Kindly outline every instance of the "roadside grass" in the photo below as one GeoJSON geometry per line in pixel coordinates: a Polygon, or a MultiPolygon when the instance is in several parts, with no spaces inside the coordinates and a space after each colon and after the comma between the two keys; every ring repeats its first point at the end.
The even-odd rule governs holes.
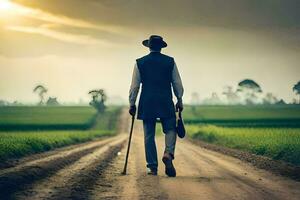
{"type": "Polygon", "coordinates": [[[81,131],[77,130],[71,131],[48,131],[8,132],[0,132],[0,160],[4,161],[10,158],[18,158],[30,154],[51,150],[60,147],[77,143],[85,142],[93,139],[99,137],[111,135],[113,134],[113,131],[103,130],[93,130],[81,131]]]}
{"type": "Polygon", "coordinates": [[[102,130],[116,130],[118,123],[119,118],[122,108],[121,106],[108,106],[104,114],[98,114],[96,117],[95,122],[96,122],[91,128],[91,129],[102,130]]]}
{"type": "MultiPolygon", "coordinates": [[[[63,124],[67,121],[71,123],[73,118],[77,123],[79,118],[76,116],[72,118],[71,113],[77,115],[81,115],[81,110],[84,117],[80,119],[87,119],[87,116],[93,116],[95,123],[89,130],[50,130],[42,130],[26,131],[22,130],[14,131],[0,131],[0,161],[4,162],[9,159],[19,158],[31,154],[50,150],[64,146],[88,141],[98,137],[115,135],[117,131],[118,118],[122,107],[108,107],[104,114],[96,114],[87,107],[73,108],[69,110],[64,107],[56,107],[54,112],[50,107],[51,112],[42,112],[41,115],[45,115],[50,114],[49,118],[55,117],[54,113],[63,115],[65,117],[57,117],[62,122],[58,122],[57,119],[50,121],[51,125],[55,122],[63,124]],[[71,119],[64,119],[70,116],[71,119]],[[67,115],[64,111],[69,112],[67,115]]],[[[42,109],[37,109],[36,115],[42,109]]],[[[14,113],[21,112],[16,110],[15,109],[14,113]]],[[[21,109],[23,114],[24,110],[25,109],[21,109]]],[[[46,119],[46,115],[42,117],[46,119]]],[[[47,123],[44,120],[42,123],[47,123]]]]}
{"type": "Polygon", "coordinates": [[[79,129],[81,130],[90,128],[95,123],[96,110],[91,107],[85,106],[56,106],[52,107],[46,106],[11,106],[7,107],[0,107],[0,130],[62,130],[79,129]]]}
{"type": "Polygon", "coordinates": [[[235,127],[296,127],[300,127],[300,105],[266,105],[244,106],[240,105],[236,106],[226,106],[222,105],[218,106],[203,106],[191,107],[193,106],[187,106],[183,112],[183,116],[186,124],[213,124],[222,126],[235,127]]]}
{"type": "Polygon", "coordinates": [[[211,143],[232,148],[243,150],[259,155],[267,156],[275,160],[280,160],[288,162],[298,166],[300,165],[300,128],[260,128],[254,127],[250,128],[224,127],[219,127],[212,125],[186,125],[188,135],[194,139],[199,139],[211,143]]]}

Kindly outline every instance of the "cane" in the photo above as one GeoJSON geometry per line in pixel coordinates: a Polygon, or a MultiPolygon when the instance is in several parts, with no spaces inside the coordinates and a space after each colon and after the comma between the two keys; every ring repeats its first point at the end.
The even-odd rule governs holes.
{"type": "Polygon", "coordinates": [[[124,168],[122,174],[125,175],[126,175],[127,167],[128,160],[130,148],[131,141],[133,129],[135,117],[135,115],[132,115],[132,120],[130,132],[128,143],[127,151],[126,156],[124,168]]]}

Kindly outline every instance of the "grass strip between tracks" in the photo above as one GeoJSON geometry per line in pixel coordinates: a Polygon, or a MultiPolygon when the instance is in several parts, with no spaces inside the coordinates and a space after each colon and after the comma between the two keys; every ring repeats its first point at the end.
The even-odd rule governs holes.
{"type": "Polygon", "coordinates": [[[89,130],[87,131],[50,131],[28,132],[17,132],[1,133],[0,142],[0,160],[3,162],[7,160],[7,159],[16,158],[35,153],[51,150],[55,148],[88,141],[98,137],[101,137],[111,135],[115,132],[111,131],[105,130],[89,130]]]}

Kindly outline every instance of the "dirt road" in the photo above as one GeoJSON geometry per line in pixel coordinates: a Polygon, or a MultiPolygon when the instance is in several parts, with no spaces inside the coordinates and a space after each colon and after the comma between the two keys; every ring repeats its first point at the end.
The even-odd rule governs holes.
{"type": "MultiPolygon", "coordinates": [[[[140,131],[136,131],[133,139],[132,152],[128,171],[129,175],[125,177],[117,177],[115,182],[119,183],[119,187],[124,193],[117,193],[119,189],[108,191],[106,196],[124,199],[199,199],[207,200],[210,199],[238,199],[253,199],[257,200],[262,199],[268,199],[272,200],[281,199],[300,199],[300,183],[292,180],[274,175],[264,170],[260,170],[252,166],[237,159],[201,148],[187,141],[178,140],[176,152],[176,157],[175,164],[178,174],[176,178],[169,178],[164,175],[164,167],[162,162],[160,162],[159,175],[155,177],[145,175],[145,165],[143,147],[143,139],[140,131]]],[[[161,158],[164,144],[163,136],[157,139],[157,145],[159,147],[159,154],[161,158]]],[[[117,160],[114,167],[120,171],[121,167],[117,160]]],[[[102,195],[96,192],[95,199],[102,195]]]]}
{"type": "MultiPolygon", "coordinates": [[[[120,175],[123,165],[126,147],[127,131],[128,127],[124,126],[122,133],[112,138],[108,138],[60,149],[55,151],[32,156],[23,160],[15,166],[0,171],[0,199],[83,199],[198,199],[208,200],[213,199],[268,199],[272,200],[281,199],[300,199],[300,183],[292,180],[274,175],[266,171],[258,169],[237,159],[215,152],[201,148],[185,140],[178,139],[175,164],[178,176],[174,178],[169,178],[165,176],[162,162],[159,163],[159,176],[146,176],[145,171],[145,164],[143,142],[143,135],[141,126],[138,122],[135,127],[131,152],[128,167],[128,175],[124,176],[120,175]],[[121,151],[121,155],[117,155],[117,151],[121,151]]],[[[160,158],[161,157],[164,144],[163,136],[157,138],[157,145],[160,158]]],[[[125,120],[124,124],[129,123],[125,120]]]]}

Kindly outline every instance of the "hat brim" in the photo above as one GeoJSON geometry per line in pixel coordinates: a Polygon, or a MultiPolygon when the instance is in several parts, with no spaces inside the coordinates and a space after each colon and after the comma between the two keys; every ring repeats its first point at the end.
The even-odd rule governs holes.
{"type": "MultiPolygon", "coordinates": [[[[157,47],[163,48],[167,47],[167,43],[165,41],[161,41],[161,43],[156,45],[159,45],[157,47]]],[[[149,39],[147,39],[142,42],[142,43],[144,46],[149,48],[150,47],[149,44],[149,39]]]]}

